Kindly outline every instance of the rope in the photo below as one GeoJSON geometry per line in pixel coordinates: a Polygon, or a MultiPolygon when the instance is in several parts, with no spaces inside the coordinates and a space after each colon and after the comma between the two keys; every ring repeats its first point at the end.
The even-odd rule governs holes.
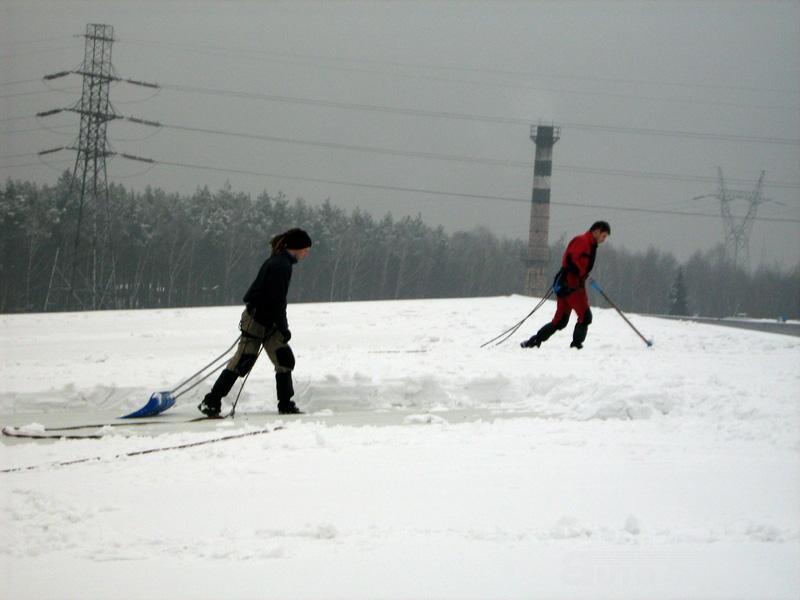
{"type": "Polygon", "coordinates": [[[172,396],[176,399],[182,395],[190,391],[202,383],[212,375],[217,372],[225,366],[226,362],[221,363],[223,364],[218,365],[211,371],[195,382],[190,386],[183,390],[179,393],[172,396]]]}
{"type": "Polygon", "coordinates": [[[523,323],[535,313],[550,297],[553,293],[553,288],[551,287],[547,293],[531,311],[520,321],[494,338],[486,342],[479,347],[483,348],[502,337],[504,338],[494,345],[500,345],[516,333],[523,323]]]}
{"type": "Polygon", "coordinates": [[[512,337],[521,327],[528,318],[542,306],[549,296],[551,292],[548,292],[548,295],[543,298],[526,317],[513,328],[508,334],[495,344],[496,347],[500,345],[512,337]]]}
{"type": "MultiPolygon", "coordinates": [[[[208,439],[200,441],[187,443],[171,446],[161,447],[129,452],[115,455],[111,458],[115,460],[130,457],[189,448],[221,442],[264,434],[283,429],[282,425],[271,429],[267,428],[254,431],[208,439]]],[[[32,466],[11,468],[0,470],[0,473],[7,473],[28,471],[51,467],[63,467],[95,461],[101,461],[105,457],[98,456],[32,466]]]]}
{"type": "MultiPolygon", "coordinates": [[[[208,368],[227,355],[234,346],[238,343],[240,336],[237,336],[236,340],[221,354],[206,365],[169,391],[171,394],[175,394],[175,392],[208,368]]],[[[220,368],[218,366],[216,369],[207,374],[201,379],[189,388],[174,396],[176,398],[188,391],[206,379],[217,370],[220,368]]]]}

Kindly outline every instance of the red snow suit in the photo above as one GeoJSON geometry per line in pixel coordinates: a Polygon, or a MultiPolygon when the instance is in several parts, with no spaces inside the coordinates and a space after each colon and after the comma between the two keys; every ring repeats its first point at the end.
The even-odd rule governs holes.
{"type": "Polygon", "coordinates": [[[570,312],[574,309],[578,318],[578,323],[583,323],[589,306],[588,298],[584,283],[593,267],[597,249],[597,244],[591,231],[587,231],[571,240],[566,249],[562,259],[562,266],[564,273],[561,284],[570,290],[567,294],[557,298],[557,309],[552,321],[555,326],[568,319],[570,312]]]}

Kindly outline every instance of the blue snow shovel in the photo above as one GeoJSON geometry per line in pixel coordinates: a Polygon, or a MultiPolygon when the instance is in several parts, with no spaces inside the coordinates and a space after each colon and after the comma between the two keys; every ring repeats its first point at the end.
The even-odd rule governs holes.
{"type": "Polygon", "coordinates": [[[230,351],[239,341],[238,335],[237,338],[229,348],[198,371],[186,379],[171,390],[166,391],[154,392],[144,406],[135,411],[119,418],[128,419],[150,417],[157,415],[171,408],[175,403],[178,397],[192,389],[224,366],[224,363],[218,365],[191,385],[179,392],[177,391],[185,386],[196,377],[202,374],[216,363],[227,355],[230,351]]]}
{"type": "Polygon", "coordinates": [[[163,391],[159,392],[154,392],[150,397],[148,401],[144,406],[133,412],[121,417],[126,419],[133,418],[137,418],[150,417],[161,413],[172,407],[175,403],[176,399],[172,391],[163,391]]]}

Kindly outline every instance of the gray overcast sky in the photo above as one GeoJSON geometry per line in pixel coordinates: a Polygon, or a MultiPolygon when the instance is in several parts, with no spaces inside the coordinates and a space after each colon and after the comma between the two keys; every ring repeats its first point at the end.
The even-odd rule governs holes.
{"type": "MultiPolygon", "coordinates": [[[[75,105],[80,93],[80,78],[74,75],[45,84],[37,80],[45,74],[78,67],[83,57],[83,33],[88,22],[114,25],[113,65],[120,76],[168,85],[156,95],[144,88],[116,84],[111,99],[119,113],[176,125],[258,135],[313,144],[218,135],[174,129],[155,130],[118,122],[108,126],[114,150],[161,160],[294,177],[336,180],[372,185],[515,198],[523,202],[460,197],[160,165],[143,174],[143,165],[115,158],[109,165],[110,179],[139,190],[149,184],[170,191],[191,192],[200,184],[217,190],[228,179],[235,190],[278,192],[316,204],[327,198],[344,208],[363,207],[378,216],[421,213],[426,222],[454,231],[484,224],[500,235],[527,238],[534,146],[529,137],[529,124],[554,123],[563,127],[554,150],[550,239],[575,234],[600,217],[612,222],[612,244],[638,250],[651,245],[674,252],[681,260],[722,240],[721,219],[579,207],[575,204],[719,214],[717,200],[691,198],[716,192],[715,181],[685,181],[685,177],[715,177],[719,165],[736,189],[752,189],[761,171],[766,170],[765,196],[779,202],[760,206],[759,215],[779,221],[756,221],[749,246],[752,262],[792,267],[800,255],[800,3],[763,1],[561,2],[301,2],[71,1],[0,0],[0,175],[52,184],[58,171],[38,163],[37,157],[16,156],[72,142],[77,130],[77,116],[66,113],[38,121],[29,117],[39,110],[75,105]],[[422,154],[480,158],[478,162],[444,160],[422,154]],[[332,146],[325,144],[379,148],[404,155],[332,146]],[[736,139],[693,137],[686,132],[731,136],[736,139]],[[669,135],[644,134],[643,129],[666,131],[669,135]],[[653,178],[666,172],[683,178],[653,178]]],[[[59,170],[70,166],[70,152],[46,156],[59,170]]],[[[733,212],[744,214],[745,203],[736,203],[733,212]]]]}

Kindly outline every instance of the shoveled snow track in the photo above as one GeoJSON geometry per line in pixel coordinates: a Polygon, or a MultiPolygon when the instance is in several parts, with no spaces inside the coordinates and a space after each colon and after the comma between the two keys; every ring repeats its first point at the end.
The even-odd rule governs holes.
{"type": "Polygon", "coordinates": [[[2,435],[7,437],[37,440],[50,439],[70,439],[74,440],[89,439],[100,439],[105,437],[103,433],[91,434],[72,434],[64,432],[60,433],[52,433],[53,430],[38,431],[24,428],[26,427],[19,428],[5,425],[2,429],[2,435]]]}
{"type": "Polygon", "coordinates": [[[262,427],[293,423],[313,422],[333,426],[389,426],[409,424],[444,423],[450,424],[517,417],[537,417],[534,413],[514,411],[494,411],[482,409],[435,411],[399,409],[374,411],[321,411],[316,413],[295,415],[280,415],[270,412],[237,413],[235,417],[192,417],[184,413],[174,413],[140,421],[104,419],[105,414],[87,414],[84,423],[78,422],[79,417],[73,413],[50,413],[46,415],[16,415],[10,418],[15,424],[2,426],[3,444],[12,444],[32,440],[85,439],[101,439],[105,437],[126,437],[130,436],[149,437],[172,433],[195,433],[225,429],[234,430],[246,427],[262,427]],[[73,431],[87,431],[74,435],[73,431]],[[48,425],[42,425],[38,421],[45,421],[48,425]]]}

